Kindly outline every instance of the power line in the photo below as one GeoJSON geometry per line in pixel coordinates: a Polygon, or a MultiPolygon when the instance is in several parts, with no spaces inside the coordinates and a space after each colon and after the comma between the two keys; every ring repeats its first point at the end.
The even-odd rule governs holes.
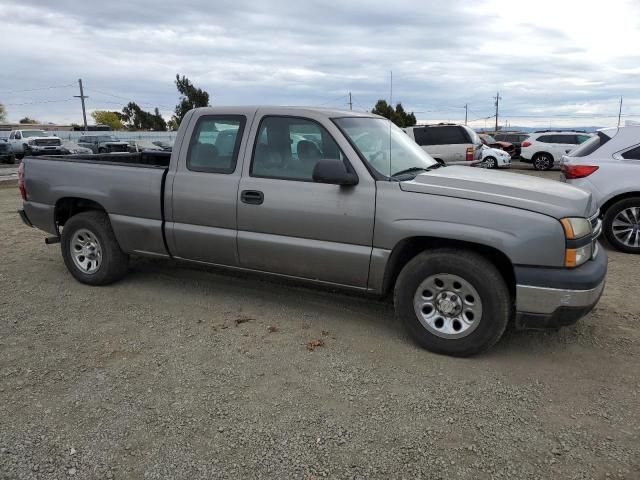
{"type": "Polygon", "coordinates": [[[72,83],[70,84],[60,85],[43,87],[31,89],[18,90],[8,91],[0,91],[1,94],[8,94],[19,93],[30,92],[47,90],[61,88],[73,87],[75,85],[72,83]]]}
{"type": "Polygon", "coordinates": [[[59,100],[46,100],[31,102],[18,103],[14,103],[4,104],[6,106],[18,106],[31,105],[42,104],[53,103],[68,102],[74,100],[71,98],[67,99],[59,100]]]}

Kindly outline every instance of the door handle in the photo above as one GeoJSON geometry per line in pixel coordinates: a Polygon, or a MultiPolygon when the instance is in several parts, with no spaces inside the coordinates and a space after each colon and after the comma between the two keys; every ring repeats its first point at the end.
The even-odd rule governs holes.
{"type": "Polygon", "coordinates": [[[264,199],[264,195],[262,191],[249,190],[245,190],[241,192],[241,200],[243,203],[259,205],[263,203],[264,199]]]}

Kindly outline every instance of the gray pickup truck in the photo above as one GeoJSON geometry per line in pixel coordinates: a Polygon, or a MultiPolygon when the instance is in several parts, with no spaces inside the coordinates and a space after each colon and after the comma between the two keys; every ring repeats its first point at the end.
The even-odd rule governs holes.
{"type": "Polygon", "coordinates": [[[343,287],[384,297],[392,293],[396,312],[421,346],[436,352],[462,356],[485,350],[498,341],[510,321],[518,328],[555,328],[573,323],[593,309],[603,290],[608,256],[597,240],[601,228],[596,207],[589,193],[560,183],[521,175],[459,166],[442,166],[388,120],[371,114],[308,108],[274,107],[232,107],[192,109],[183,120],[171,155],[126,158],[117,155],[26,158],[19,170],[19,187],[25,203],[20,213],[25,223],[50,233],[46,243],[59,242],[66,267],[77,280],[90,285],[104,285],[124,276],[130,255],[169,258],[239,270],[265,273],[326,285],[343,287]]]}

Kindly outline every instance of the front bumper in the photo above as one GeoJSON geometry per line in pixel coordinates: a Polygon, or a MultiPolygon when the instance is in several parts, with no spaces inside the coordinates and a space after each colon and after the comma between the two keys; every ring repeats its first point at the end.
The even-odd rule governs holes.
{"type": "Polygon", "coordinates": [[[63,154],[63,147],[59,146],[29,146],[29,151],[31,155],[58,155],[63,154]]]}
{"type": "Polygon", "coordinates": [[[608,259],[606,251],[599,245],[596,257],[576,269],[557,268],[515,267],[516,284],[516,315],[515,324],[517,328],[524,329],[556,328],[572,324],[589,313],[598,302],[604,290],[608,259]]]}

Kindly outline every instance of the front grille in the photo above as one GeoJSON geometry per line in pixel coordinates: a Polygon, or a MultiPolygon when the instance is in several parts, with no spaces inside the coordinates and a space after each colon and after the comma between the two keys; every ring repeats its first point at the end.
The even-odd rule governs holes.
{"type": "Polygon", "coordinates": [[[128,152],[128,146],[126,145],[110,145],[108,149],[112,152],[128,152]]]}
{"type": "Polygon", "coordinates": [[[591,225],[594,239],[595,239],[601,234],[602,230],[602,222],[600,218],[599,219],[600,214],[599,209],[593,216],[589,218],[591,225]]]}
{"type": "Polygon", "coordinates": [[[8,153],[9,151],[9,144],[8,144],[4,142],[0,142],[0,153],[8,153]]]}
{"type": "Polygon", "coordinates": [[[35,145],[40,146],[58,146],[62,145],[60,139],[54,138],[50,139],[39,139],[35,140],[35,145]]]}

